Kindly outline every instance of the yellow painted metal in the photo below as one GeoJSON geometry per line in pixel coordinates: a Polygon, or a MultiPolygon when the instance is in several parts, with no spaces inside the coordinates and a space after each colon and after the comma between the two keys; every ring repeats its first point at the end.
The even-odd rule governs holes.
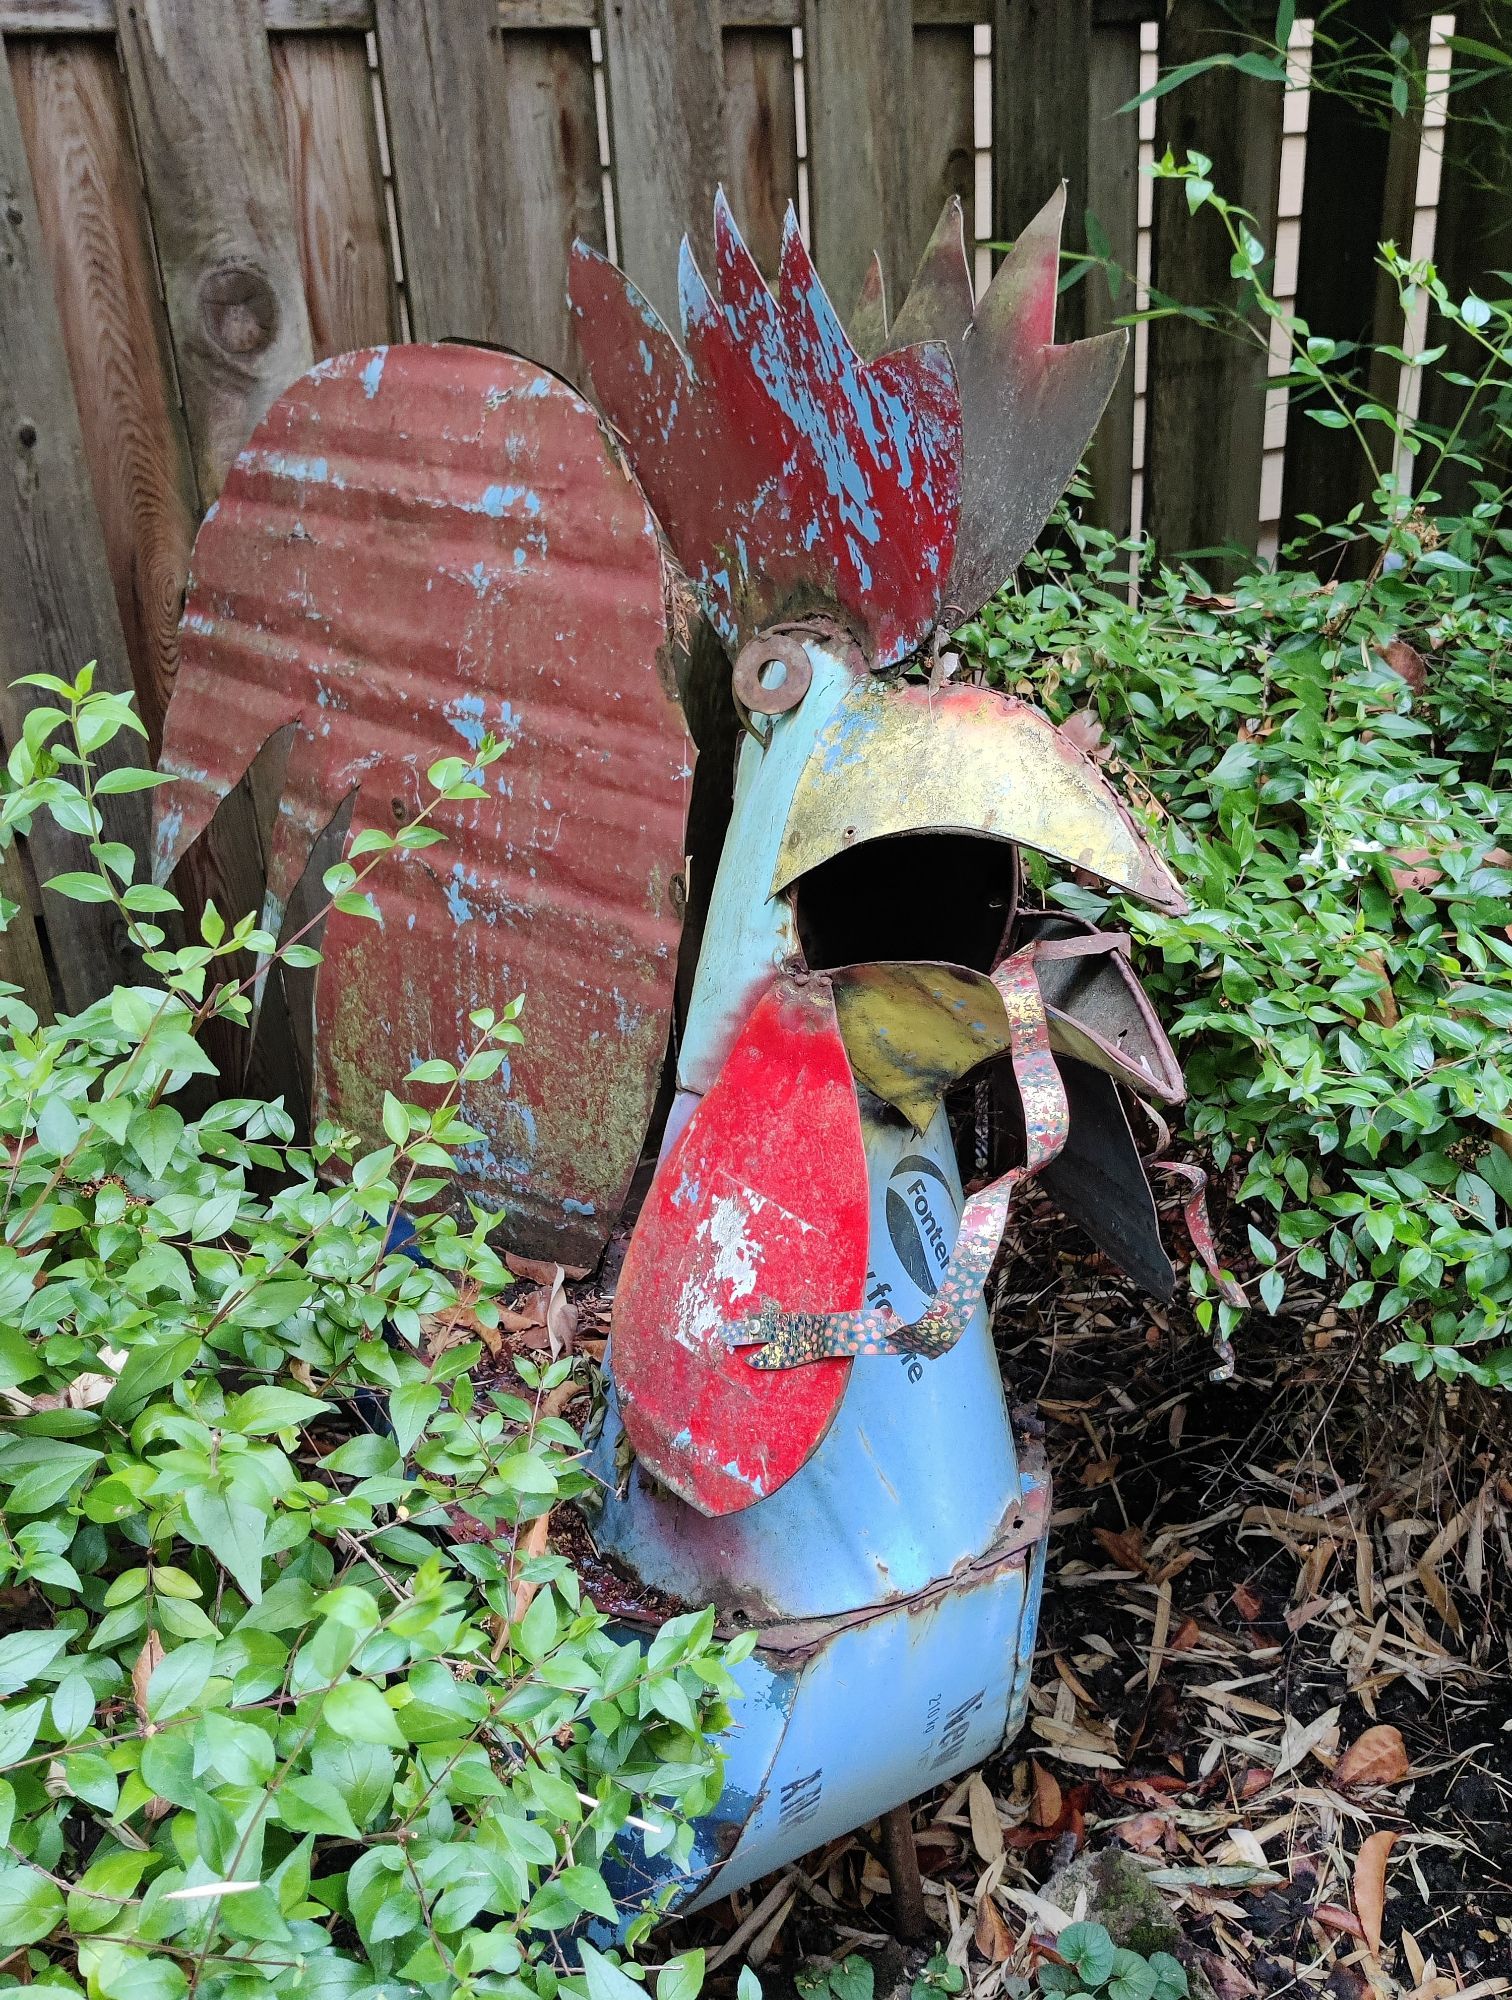
{"type": "MultiPolygon", "coordinates": [[[[873,1095],[898,1109],[921,1134],[929,1125],[946,1090],[980,1064],[1008,1051],[1009,1030],[1000,994],[987,975],[965,967],[937,962],[890,961],[843,967],[830,972],[841,1035],[856,1079],[873,1095]]],[[[1048,1039],[1053,1052],[1087,1062],[1145,1098],[1180,1101],[1180,1072],[1171,1064],[1175,1090],[1130,1051],[1117,1049],[1090,1033],[1070,1013],[1047,1006],[1048,1039]]]]}
{"type": "Polygon", "coordinates": [[[1008,1048],[1008,1028],[1001,998],[988,976],[962,967],[936,963],[884,962],[838,969],[831,974],[839,1026],[855,1076],[872,1094],[897,1108],[920,1133],[928,1127],[946,1090],[971,1069],[1008,1048]]]}
{"type": "Polygon", "coordinates": [[[869,840],[922,830],[978,833],[1026,846],[1134,894],[1157,908],[1179,915],[1187,907],[1179,887],[1095,765],[1032,706],[988,689],[952,686],[932,692],[921,684],[872,682],[854,685],[817,738],[788,814],[773,883],[774,896],[832,856],[869,840]]]}

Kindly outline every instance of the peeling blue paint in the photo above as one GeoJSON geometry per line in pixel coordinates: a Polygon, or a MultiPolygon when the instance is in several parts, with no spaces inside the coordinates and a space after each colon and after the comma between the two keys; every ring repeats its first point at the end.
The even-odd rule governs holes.
{"type": "Polygon", "coordinates": [[[377,393],[381,383],[388,349],[380,346],[371,357],[360,372],[360,377],[366,398],[371,401],[377,393]]]}

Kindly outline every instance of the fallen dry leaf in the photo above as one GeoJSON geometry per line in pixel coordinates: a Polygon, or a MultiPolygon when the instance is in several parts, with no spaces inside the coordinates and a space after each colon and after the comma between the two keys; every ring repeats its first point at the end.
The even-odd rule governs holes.
{"type": "Polygon", "coordinates": [[[1315,1907],[1311,1913],[1314,1920],[1326,1929],[1338,1933],[1348,1934],[1364,1939],[1364,1928],[1353,1912],[1336,1905],[1322,1904],[1315,1907]]]}
{"type": "Polygon", "coordinates": [[[565,1295],[565,1271],[557,1265],[550,1285],[546,1310],[546,1322],[552,1358],[556,1359],[563,1353],[573,1353],[578,1323],[577,1309],[565,1295]]]}
{"type": "Polygon", "coordinates": [[[1378,1024],[1388,1028],[1397,1024],[1399,1013],[1384,955],[1379,949],[1360,953],[1357,962],[1361,969],[1373,975],[1378,982],[1378,994],[1365,1002],[1366,1014],[1378,1024]]]}
{"type": "Polygon", "coordinates": [[[1262,1600],[1245,1584],[1241,1583],[1235,1587],[1231,1595],[1231,1600],[1239,1614],[1246,1622],[1252,1623],[1259,1618],[1263,1609],[1262,1600]]]}
{"type": "Polygon", "coordinates": [[[1091,711],[1080,709],[1074,711],[1060,726],[1060,736],[1068,739],[1088,757],[1099,763],[1106,763],[1113,754],[1111,745],[1107,743],[1100,720],[1091,711]]]}
{"type": "Polygon", "coordinates": [[[132,1683],[133,1697],[139,1722],[144,1734],[154,1733],[155,1726],[149,1721],[147,1706],[147,1688],[153,1671],[165,1656],[165,1650],[156,1630],[149,1632],[132,1668],[132,1683]]]}
{"type": "Polygon", "coordinates": [[[1138,1852],[1148,1853],[1164,1849],[1174,1823],[1168,1814],[1150,1811],[1135,1816],[1118,1824],[1114,1829],[1117,1839],[1124,1845],[1138,1852]]]}
{"type": "Polygon", "coordinates": [[[1344,1750],[1333,1770],[1334,1784],[1348,1788],[1397,1784],[1406,1779],[1411,1768],[1401,1732],[1394,1725],[1382,1724],[1368,1728],[1344,1750]]]}
{"type": "Polygon", "coordinates": [[[1200,1629],[1195,1619],[1186,1617],[1168,1642],[1166,1649],[1168,1654],[1184,1653],[1192,1649],[1200,1639],[1200,1629]]]}
{"type": "Polygon", "coordinates": [[[1094,1530],[1095,1538],[1120,1568],[1139,1574],[1145,1571],[1143,1551],[1144,1539],[1140,1529],[1132,1526],[1121,1531],[1099,1528],[1094,1530]]]}
{"type": "Polygon", "coordinates": [[[1035,1759],[1030,1759],[1030,1765],[1033,1793],[1029,1814],[1030,1824],[1040,1828],[1049,1828],[1059,1824],[1064,1810],[1061,1787],[1054,1775],[1035,1759]]]}
{"type": "Polygon", "coordinates": [[[1001,1858],[1004,1852],[1003,1832],[995,1803],[989,1790],[979,1773],[973,1773],[968,1787],[967,1800],[973,1843],[981,1860],[990,1863],[1001,1858]]]}
{"type": "Polygon", "coordinates": [[[580,1281],[589,1275],[589,1267],[561,1266],[553,1261],[534,1259],[510,1252],[506,1253],[504,1261],[512,1273],[533,1283],[550,1287],[559,1272],[573,1282],[580,1281]]]}
{"type": "Polygon", "coordinates": [[[999,1911],[991,1895],[983,1895],[979,1900],[974,1931],[974,1941],[977,1949],[989,1962],[1002,1963],[1011,1957],[1016,1945],[1016,1938],[999,1911]]]}
{"type": "Polygon", "coordinates": [[[1380,1957],[1385,1901],[1387,1860],[1399,1834],[1392,1830],[1384,1830],[1372,1834],[1362,1843],[1356,1858],[1353,1879],[1353,1900],[1368,1949],[1374,1957],[1380,1957]]]}
{"type": "Polygon", "coordinates": [[[1379,655],[1383,662],[1415,692],[1420,692],[1425,688],[1427,680],[1427,665],[1422,655],[1406,640],[1398,638],[1379,648],[1379,655]]]}

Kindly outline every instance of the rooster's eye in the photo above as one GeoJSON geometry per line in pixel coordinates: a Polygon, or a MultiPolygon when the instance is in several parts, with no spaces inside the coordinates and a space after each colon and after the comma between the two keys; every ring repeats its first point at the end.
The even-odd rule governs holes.
{"type": "Polygon", "coordinates": [[[812,681],[812,667],[805,647],[796,637],[778,632],[762,634],[747,642],[735,659],[732,688],[737,699],[748,711],[770,715],[782,714],[800,705],[812,681]]]}

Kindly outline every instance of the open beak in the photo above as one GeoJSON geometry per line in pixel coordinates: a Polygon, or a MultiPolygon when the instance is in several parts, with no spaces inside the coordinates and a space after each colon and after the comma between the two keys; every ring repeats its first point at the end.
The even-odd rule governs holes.
{"type": "Polygon", "coordinates": [[[1009,1050],[1008,1022],[990,971],[1010,952],[1032,943],[1050,1037],[1078,1126],[1058,1171],[1044,1175],[1051,1197],[1145,1288],[1168,1295],[1173,1275],[1158,1238],[1153,1201],[1120,1099],[1120,1087],[1153,1104],[1176,1105],[1185,1095],[1178,1063],[1123,950],[1099,948],[1093,927],[1061,912],[1018,910],[1018,850],[1025,847],[1175,915],[1187,908],[1180,887],[1093,762],[1033,707],[988,689],[857,682],[820,733],[796,787],[779,853],[772,893],[791,895],[808,969],[826,973],[833,988],[838,1022],[858,1084],[924,1131],[948,1088],[1009,1050]]]}

